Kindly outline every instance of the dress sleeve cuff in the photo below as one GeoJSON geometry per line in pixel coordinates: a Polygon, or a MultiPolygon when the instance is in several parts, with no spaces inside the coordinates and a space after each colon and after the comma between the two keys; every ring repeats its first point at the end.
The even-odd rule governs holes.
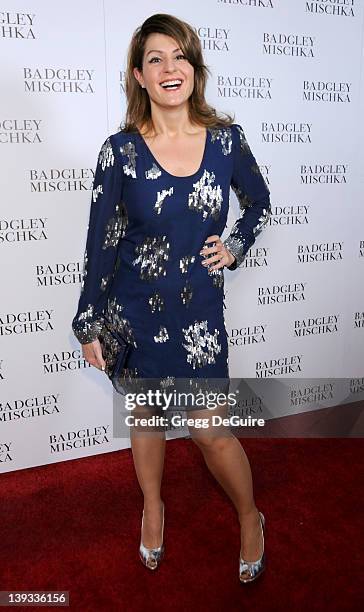
{"type": "Polygon", "coordinates": [[[244,248],[245,244],[245,240],[229,236],[223,243],[228,250],[234,255],[235,259],[233,263],[229,266],[226,267],[230,270],[234,270],[239,267],[243,260],[245,256],[244,248]]]}
{"type": "Polygon", "coordinates": [[[79,316],[74,318],[72,322],[72,327],[74,334],[79,342],[82,344],[86,344],[92,342],[97,339],[100,333],[103,326],[103,318],[101,317],[95,318],[93,314],[93,306],[89,305],[86,311],[80,313],[79,316]]]}

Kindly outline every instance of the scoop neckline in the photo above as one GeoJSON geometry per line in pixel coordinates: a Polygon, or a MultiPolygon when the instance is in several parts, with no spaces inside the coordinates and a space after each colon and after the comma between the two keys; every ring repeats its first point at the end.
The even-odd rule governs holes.
{"type": "Polygon", "coordinates": [[[170,177],[174,179],[190,179],[194,177],[200,173],[205,161],[207,150],[208,144],[208,140],[209,130],[206,126],[206,132],[204,149],[202,159],[198,170],[194,173],[190,175],[180,176],[174,175],[167,171],[159,162],[154,155],[137,127],[137,133],[139,137],[144,144],[150,156],[153,160],[164,173],[170,177]]]}

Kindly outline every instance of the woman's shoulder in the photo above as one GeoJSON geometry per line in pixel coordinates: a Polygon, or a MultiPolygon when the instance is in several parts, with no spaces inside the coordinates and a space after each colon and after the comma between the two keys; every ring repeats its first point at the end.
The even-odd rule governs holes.
{"type": "Polygon", "coordinates": [[[114,157],[120,157],[121,154],[125,154],[132,153],[135,148],[136,143],[135,139],[137,132],[126,131],[125,129],[120,128],[116,131],[108,134],[104,139],[104,141],[101,146],[101,153],[105,155],[107,154],[114,157]]]}
{"type": "Polygon", "coordinates": [[[225,156],[231,154],[237,143],[239,138],[239,130],[243,131],[239,123],[232,123],[230,124],[216,124],[208,128],[210,132],[211,136],[211,141],[216,143],[220,142],[222,146],[222,151],[225,156]]]}
{"type": "Polygon", "coordinates": [[[225,125],[217,124],[208,128],[212,136],[212,140],[224,138],[225,140],[229,140],[232,142],[236,142],[240,139],[245,138],[245,134],[242,125],[236,122],[229,124],[225,125]]]}
{"type": "Polygon", "coordinates": [[[134,141],[138,133],[137,130],[132,131],[130,130],[127,131],[124,127],[119,127],[119,129],[115,132],[109,135],[109,137],[108,137],[112,143],[116,143],[117,144],[123,142],[130,141],[134,141]]]}

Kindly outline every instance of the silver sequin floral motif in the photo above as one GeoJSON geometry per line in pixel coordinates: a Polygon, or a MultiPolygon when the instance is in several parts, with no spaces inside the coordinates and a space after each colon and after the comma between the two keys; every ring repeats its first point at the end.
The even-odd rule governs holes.
{"type": "Polygon", "coordinates": [[[244,212],[246,207],[248,207],[252,205],[254,201],[252,197],[250,197],[247,193],[243,193],[242,189],[232,183],[231,186],[233,190],[237,197],[241,211],[244,212]]]}
{"type": "Polygon", "coordinates": [[[81,344],[89,343],[97,339],[103,324],[103,320],[102,317],[96,317],[94,310],[94,306],[92,304],[88,304],[86,310],[80,313],[77,318],[75,317],[72,322],[72,327],[76,337],[81,344]]]}
{"type": "Polygon", "coordinates": [[[82,273],[81,285],[81,289],[80,294],[81,292],[81,295],[84,290],[85,282],[87,275],[88,258],[87,247],[84,252],[83,268],[82,273]]]}
{"type": "Polygon", "coordinates": [[[187,362],[192,365],[193,369],[197,367],[202,367],[206,365],[215,363],[215,355],[221,351],[221,346],[218,341],[219,330],[215,328],[214,333],[211,334],[208,330],[208,324],[207,320],[199,321],[195,320],[188,328],[183,328],[182,330],[187,344],[181,344],[187,350],[187,362]]]}
{"type": "Polygon", "coordinates": [[[158,334],[154,336],[154,341],[158,343],[166,342],[169,338],[168,332],[166,328],[167,327],[161,326],[160,327],[158,334]]]}
{"type": "Polygon", "coordinates": [[[136,178],[136,158],[138,155],[136,152],[134,143],[129,141],[120,147],[120,151],[122,155],[128,157],[128,162],[125,164],[123,166],[124,173],[133,177],[136,178]]]}
{"type": "Polygon", "coordinates": [[[236,266],[239,267],[243,260],[245,256],[246,252],[245,245],[246,247],[246,240],[240,235],[239,227],[236,222],[235,223],[230,234],[226,240],[224,240],[224,244],[229,251],[235,256],[236,260],[236,266]]]}
{"type": "Polygon", "coordinates": [[[117,204],[115,210],[115,215],[111,217],[106,225],[105,230],[105,236],[104,243],[102,248],[106,249],[109,247],[117,247],[120,239],[124,236],[128,223],[127,210],[123,201],[121,204],[117,204]]]}
{"type": "Polygon", "coordinates": [[[103,187],[101,183],[100,185],[99,185],[93,189],[92,194],[93,203],[94,201],[95,203],[99,195],[103,194],[103,187]]]}
{"type": "Polygon", "coordinates": [[[108,327],[117,334],[118,334],[135,347],[137,347],[137,343],[130,323],[128,319],[122,316],[122,313],[124,309],[123,305],[117,302],[116,297],[112,298],[113,299],[108,299],[106,308],[104,314],[104,316],[107,321],[108,327]]]}
{"type": "Polygon", "coordinates": [[[213,285],[219,288],[223,287],[224,283],[224,278],[223,271],[222,267],[214,270],[210,269],[208,270],[208,274],[212,276],[213,278],[213,285]]]}
{"type": "MultiPolygon", "coordinates": [[[[207,265],[207,267],[208,274],[213,277],[213,285],[220,288],[223,286],[224,282],[223,270],[222,268],[212,269],[212,267],[217,262],[213,262],[207,265]]],[[[207,261],[212,257],[214,256],[214,252],[209,255],[204,256],[207,261]]],[[[216,246],[216,242],[211,242],[213,243],[209,243],[209,247],[212,247],[216,246]]]]}
{"type": "Polygon", "coordinates": [[[236,127],[238,131],[239,135],[240,143],[240,153],[244,155],[251,154],[251,150],[246,138],[245,134],[241,126],[237,124],[236,127]]]}
{"type": "Polygon", "coordinates": [[[195,256],[193,255],[187,255],[180,258],[179,265],[182,274],[187,273],[189,267],[195,260],[195,256]]]}
{"type": "Polygon", "coordinates": [[[161,177],[161,171],[156,164],[156,163],[153,162],[152,168],[145,171],[146,180],[147,179],[156,180],[160,175],[161,177]]]}
{"type": "Polygon", "coordinates": [[[265,187],[269,192],[269,188],[267,182],[265,178],[262,174],[260,169],[257,163],[256,162],[252,164],[251,169],[252,172],[257,175],[262,179],[263,179],[265,187]]]}
{"type": "Polygon", "coordinates": [[[221,143],[222,151],[225,156],[230,154],[232,150],[232,139],[231,128],[229,127],[224,128],[223,126],[219,128],[210,128],[211,137],[212,143],[219,140],[221,143]]]}
{"type": "Polygon", "coordinates": [[[169,254],[170,244],[165,235],[164,236],[148,237],[144,240],[142,244],[136,246],[135,250],[138,255],[139,256],[132,261],[133,265],[137,265],[140,264],[140,279],[150,281],[166,275],[165,263],[169,258],[169,254]]]}
{"type": "Polygon", "coordinates": [[[194,184],[194,191],[188,195],[188,206],[190,209],[200,213],[201,211],[204,222],[210,214],[216,221],[219,217],[223,199],[221,185],[212,186],[215,180],[215,174],[205,169],[201,179],[194,184]]]}
{"type": "Polygon", "coordinates": [[[193,292],[193,291],[192,287],[189,281],[187,281],[180,293],[181,299],[183,304],[187,306],[188,306],[192,298],[193,292]]]}
{"type": "Polygon", "coordinates": [[[160,386],[163,388],[161,389],[166,388],[175,384],[175,377],[173,376],[169,376],[162,378],[160,381],[160,386]]]}
{"type": "Polygon", "coordinates": [[[158,310],[159,311],[163,311],[165,307],[164,300],[164,298],[157,292],[156,292],[149,298],[148,302],[150,306],[152,313],[154,313],[158,310]]]}
{"type": "MultiPolygon", "coordinates": [[[[123,316],[124,306],[116,301],[116,297],[108,299],[106,308],[103,312],[103,324],[100,331],[99,338],[102,348],[102,353],[105,360],[105,373],[110,377],[117,378],[114,371],[116,362],[123,348],[120,343],[122,339],[135,348],[138,346],[129,320],[123,316]]],[[[135,378],[138,373],[137,368],[128,368],[127,362],[119,373],[118,382],[123,384],[135,378]]]]}
{"type": "Polygon", "coordinates": [[[112,275],[111,273],[106,276],[101,278],[100,289],[103,291],[105,291],[107,286],[110,281],[112,277],[112,275]]]}
{"type": "Polygon", "coordinates": [[[157,199],[155,204],[154,207],[157,212],[157,214],[160,214],[165,198],[173,194],[173,186],[168,189],[164,189],[160,192],[157,192],[157,199]]]}
{"type": "Polygon", "coordinates": [[[114,164],[114,155],[112,146],[109,138],[107,138],[103,145],[102,145],[99,156],[98,162],[101,166],[103,171],[104,171],[106,167],[113,166],[114,164]]]}
{"type": "Polygon", "coordinates": [[[265,207],[262,211],[262,215],[258,218],[258,222],[253,228],[253,232],[255,237],[259,235],[262,230],[267,223],[269,219],[271,214],[271,209],[266,208],[265,207]]]}

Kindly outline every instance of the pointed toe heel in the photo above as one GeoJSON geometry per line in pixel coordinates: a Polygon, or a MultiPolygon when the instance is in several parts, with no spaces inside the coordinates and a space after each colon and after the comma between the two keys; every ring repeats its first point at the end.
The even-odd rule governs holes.
{"type": "MultiPolygon", "coordinates": [[[[162,542],[161,546],[153,548],[147,548],[142,542],[142,537],[140,541],[139,552],[139,556],[144,566],[149,569],[154,570],[158,568],[164,556],[165,548],[163,540],[164,532],[164,502],[163,507],[162,532],[162,542]]],[[[141,531],[143,528],[144,510],[143,510],[141,531]]]]}
{"type": "Polygon", "coordinates": [[[264,538],[265,524],[265,518],[262,512],[259,512],[261,528],[262,539],[263,545],[263,551],[261,556],[258,560],[254,561],[247,561],[239,557],[239,578],[241,583],[249,583],[253,581],[258,578],[264,570],[266,565],[265,552],[264,538]]]}

